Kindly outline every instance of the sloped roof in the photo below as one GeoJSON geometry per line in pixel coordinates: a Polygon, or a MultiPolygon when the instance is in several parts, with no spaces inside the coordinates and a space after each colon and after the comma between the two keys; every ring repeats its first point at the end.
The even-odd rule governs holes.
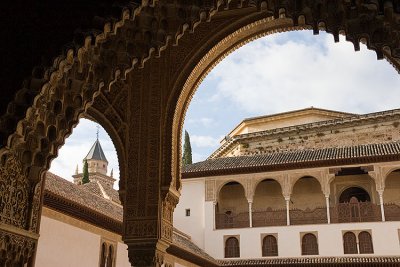
{"type": "MultiPolygon", "coordinates": [[[[122,235],[123,207],[110,200],[104,198],[96,193],[92,193],[92,188],[84,185],[77,185],[66,180],[52,173],[48,172],[46,174],[45,188],[44,205],[50,208],[57,210],[61,212],[104,228],[122,235]]],[[[173,254],[185,257],[190,261],[196,262],[201,266],[211,266],[209,267],[219,266],[218,262],[195,244],[191,241],[189,237],[174,228],[173,235],[173,244],[169,249],[173,254]]],[[[118,195],[117,190],[111,189],[107,192],[114,196],[118,195]]]]}
{"type": "Polygon", "coordinates": [[[84,188],[94,194],[95,194],[100,197],[103,197],[103,194],[102,189],[104,190],[108,197],[110,197],[110,201],[111,200],[119,204],[121,204],[117,190],[107,186],[101,187],[103,188],[101,189],[98,181],[90,181],[90,182],[79,186],[85,187],[84,188]]]}
{"type": "Polygon", "coordinates": [[[99,196],[99,195],[94,193],[85,186],[77,185],[66,180],[52,173],[48,172],[46,174],[45,188],[45,192],[51,193],[80,205],[82,205],[102,214],[111,218],[115,220],[122,221],[122,206],[119,205],[112,201],[99,196]]]}
{"type": "Polygon", "coordinates": [[[84,159],[85,160],[92,160],[90,159],[106,161],[108,163],[107,159],[106,158],[102,148],[98,139],[97,139],[89,151],[87,155],[84,159]]]}
{"type": "Polygon", "coordinates": [[[336,147],[317,149],[308,149],[286,152],[279,152],[260,155],[231,157],[211,159],[185,166],[182,174],[183,178],[199,177],[203,176],[220,175],[231,173],[256,172],[265,171],[322,166],[335,165],[345,165],[381,161],[400,160],[400,141],[385,143],[361,145],[342,147],[336,147]]]}

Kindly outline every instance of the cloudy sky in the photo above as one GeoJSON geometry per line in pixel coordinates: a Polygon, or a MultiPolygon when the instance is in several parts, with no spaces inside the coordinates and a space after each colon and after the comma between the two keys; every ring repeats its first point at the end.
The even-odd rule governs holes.
{"type": "MultiPolygon", "coordinates": [[[[376,61],[376,54],[362,46],[360,52],[354,52],[353,45],[342,38],[339,43],[333,43],[333,36],[322,33],[315,37],[310,30],[270,35],[252,42],[234,52],[220,63],[206,78],[195,94],[186,115],[184,128],[190,133],[194,162],[206,159],[218,146],[220,140],[245,118],[305,108],[310,106],[354,113],[366,113],[392,109],[400,107],[399,99],[400,77],[393,67],[385,60],[376,61]]],[[[81,172],[83,159],[96,139],[96,123],[82,119],[60,151],[58,158],[52,162],[51,171],[65,178],[70,178],[78,164],[81,172]]],[[[118,177],[118,163],[114,147],[106,132],[100,127],[100,141],[109,162],[110,168],[114,168],[114,177],[118,177]]]]}

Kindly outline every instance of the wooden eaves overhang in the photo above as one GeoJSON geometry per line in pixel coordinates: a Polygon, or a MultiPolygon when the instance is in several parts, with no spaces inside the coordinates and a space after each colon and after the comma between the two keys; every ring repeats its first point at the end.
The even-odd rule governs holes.
{"type": "Polygon", "coordinates": [[[334,166],[339,166],[396,161],[400,160],[400,141],[386,143],[361,145],[342,147],[337,147],[317,149],[308,149],[286,152],[280,152],[261,155],[230,157],[211,159],[185,166],[182,175],[182,179],[202,177],[228,175],[235,174],[252,173],[298,169],[334,166]]]}
{"type": "Polygon", "coordinates": [[[122,221],[117,219],[110,218],[110,217],[94,210],[86,206],[84,206],[71,200],[65,198],[50,191],[46,190],[44,194],[44,206],[82,221],[84,221],[107,230],[114,233],[121,235],[122,233],[122,221]]]}
{"type": "Polygon", "coordinates": [[[304,266],[333,267],[337,266],[344,267],[379,267],[377,266],[386,267],[396,267],[400,266],[400,257],[396,256],[378,257],[380,256],[372,256],[354,257],[342,256],[340,257],[313,257],[291,258],[286,258],[278,259],[280,258],[270,259],[249,259],[227,260],[220,260],[221,266],[240,267],[263,267],[268,266],[272,267],[295,266],[304,266]]]}

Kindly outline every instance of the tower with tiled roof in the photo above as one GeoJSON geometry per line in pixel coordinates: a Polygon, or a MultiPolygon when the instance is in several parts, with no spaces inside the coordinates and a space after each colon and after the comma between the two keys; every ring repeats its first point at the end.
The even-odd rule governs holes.
{"type": "MultiPolygon", "coordinates": [[[[100,183],[99,187],[100,186],[106,190],[112,188],[114,184],[115,180],[112,176],[107,175],[108,162],[105,155],[100,143],[99,139],[97,134],[96,140],[90,149],[88,153],[83,159],[83,164],[86,160],[88,164],[89,178],[90,182],[100,183]]],[[[75,185],[76,184],[81,184],[83,175],[81,172],[77,174],[73,175],[75,185]]]]}
{"type": "Polygon", "coordinates": [[[85,158],[83,159],[83,163],[86,159],[87,163],[88,161],[89,173],[93,173],[95,172],[106,175],[107,173],[108,162],[106,158],[100,143],[99,139],[97,138],[95,142],[92,146],[85,158]]]}

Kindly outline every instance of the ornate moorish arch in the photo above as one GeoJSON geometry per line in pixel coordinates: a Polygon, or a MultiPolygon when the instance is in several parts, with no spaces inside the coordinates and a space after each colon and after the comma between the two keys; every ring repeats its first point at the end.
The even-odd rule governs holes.
{"type": "MultiPolygon", "coordinates": [[[[1,115],[0,135],[2,147],[0,151],[0,184],[8,189],[18,189],[25,198],[16,208],[21,209],[22,219],[17,221],[7,210],[2,210],[0,233],[0,265],[23,266],[33,252],[38,238],[38,227],[33,227],[39,215],[37,200],[41,196],[37,187],[42,175],[82,114],[97,103],[101,94],[117,92],[126,86],[126,107],[119,125],[112,125],[116,129],[127,129],[117,132],[126,153],[123,170],[127,170],[120,194],[124,204],[124,241],[128,244],[130,260],[133,266],[159,266],[167,263],[164,257],[165,251],[172,240],[172,213],[179,197],[180,181],[180,134],[185,111],[198,83],[211,66],[236,45],[242,44],[258,34],[272,31],[271,24],[285,22],[274,29],[280,31],[311,27],[316,34],[320,27],[333,34],[336,41],[341,31],[358,50],[360,39],[364,40],[369,48],[375,50],[379,58],[387,57],[396,67],[400,56],[398,14],[400,9],[394,1],[379,2],[373,1],[265,1],[257,0],[185,1],[179,0],[173,1],[154,0],[124,7],[120,20],[106,23],[101,34],[85,37],[82,47],[68,50],[65,56],[57,57],[51,70],[35,73],[9,104],[6,113],[1,115]],[[214,48],[215,55],[204,57],[214,48]],[[220,42],[225,48],[217,46],[220,42]]],[[[113,102],[111,106],[116,107],[119,103],[113,102]]],[[[103,106],[99,112],[105,111],[103,106]]]]}

